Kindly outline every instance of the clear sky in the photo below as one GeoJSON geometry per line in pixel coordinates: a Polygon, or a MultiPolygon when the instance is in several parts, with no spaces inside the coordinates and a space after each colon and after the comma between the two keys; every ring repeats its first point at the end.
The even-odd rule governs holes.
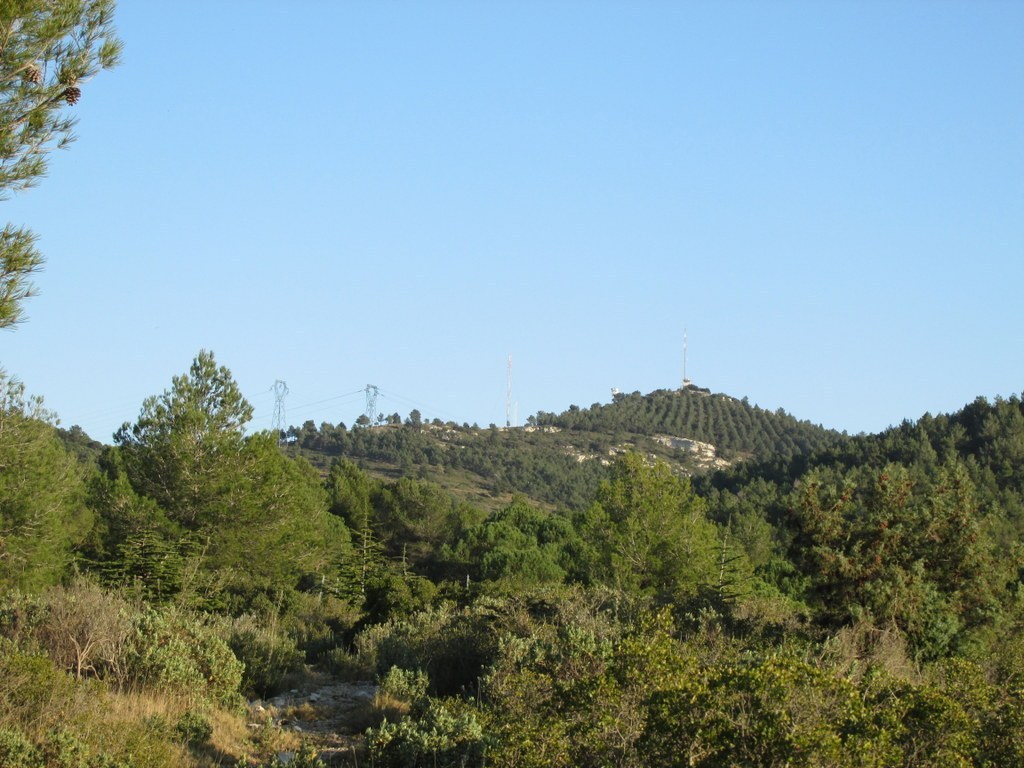
{"type": "Polygon", "coordinates": [[[378,410],[486,425],[505,422],[507,357],[513,357],[513,395],[520,424],[532,413],[609,401],[611,388],[643,392],[680,385],[684,327],[689,339],[687,373],[695,383],[838,429],[873,432],[920,414],[954,411],[976,397],[1021,393],[1024,377],[1024,2],[375,2],[120,0],[117,25],[126,46],[123,64],[83,87],[76,144],[52,158],[48,179],[3,205],[4,220],[33,227],[49,260],[23,326],[0,334],[0,362],[70,424],[106,442],[205,347],[230,368],[255,409],[254,430],[271,426],[274,380],[288,382],[287,422],[353,422],[363,409],[366,384],[379,386],[378,410]]]}

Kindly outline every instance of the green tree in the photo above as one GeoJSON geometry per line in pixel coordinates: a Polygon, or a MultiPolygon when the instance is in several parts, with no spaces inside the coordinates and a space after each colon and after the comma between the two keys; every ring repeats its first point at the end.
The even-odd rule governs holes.
{"type": "Polygon", "coordinates": [[[649,466],[639,454],[627,454],[617,460],[611,469],[609,479],[601,484],[595,503],[585,517],[587,536],[594,542],[602,561],[598,567],[598,578],[626,590],[659,595],[662,599],[677,600],[694,595],[701,585],[714,583],[717,578],[718,537],[716,528],[706,517],[706,504],[693,491],[688,480],[680,479],[662,462],[649,466]]]}
{"type": "MultiPolygon", "coordinates": [[[[114,0],[6,0],[0,4],[0,199],[34,185],[46,174],[48,152],[67,146],[73,139],[72,131],[76,121],[65,113],[63,108],[74,105],[82,95],[81,86],[100,71],[116,64],[122,47],[113,29],[114,0]]],[[[44,259],[36,247],[36,236],[28,229],[7,225],[0,233],[0,328],[9,328],[22,320],[22,301],[35,293],[30,279],[41,267],[44,259]]]]}
{"type": "Polygon", "coordinates": [[[331,467],[326,482],[329,509],[330,513],[344,520],[350,530],[354,545],[351,557],[347,564],[346,571],[347,580],[352,596],[361,599],[365,596],[368,581],[385,568],[386,563],[382,553],[383,547],[372,525],[374,514],[372,498],[379,490],[379,485],[353,463],[345,459],[336,459],[331,467]]]}
{"type": "Polygon", "coordinates": [[[402,478],[382,489],[376,501],[376,513],[379,531],[389,558],[415,564],[423,563],[433,558],[441,546],[448,540],[458,523],[457,506],[454,499],[443,489],[434,483],[408,478],[402,478]]]}
{"type": "Polygon", "coordinates": [[[34,587],[54,582],[63,574],[71,559],[72,547],[83,539],[91,524],[84,504],[85,487],[80,467],[75,458],[66,451],[56,433],[53,415],[45,410],[40,399],[27,397],[23,385],[0,371],[0,585],[34,587]]]}
{"type": "Polygon", "coordinates": [[[443,553],[449,568],[456,577],[471,574],[474,579],[502,582],[505,588],[517,590],[549,582],[559,583],[566,580],[570,551],[578,548],[578,537],[568,518],[531,508],[524,499],[516,499],[508,506],[498,511],[479,524],[468,526],[460,535],[457,544],[443,553]]]}
{"type": "Polygon", "coordinates": [[[292,583],[302,574],[335,575],[343,561],[348,560],[350,544],[349,532],[342,521],[328,513],[325,492],[318,474],[304,459],[290,459],[279,451],[275,434],[261,432],[247,439],[241,451],[241,463],[245,472],[234,489],[227,517],[204,531],[208,544],[207,555],[216,567],[273,583],[292,583]]]}
{"type": "Polygon", "coordinates": [[[203,350],[196,357],[188,373],[173,378],[171,390],[145,400],[135,425],[124,424],[114,436],[115,443],[121,447],[125,468],[137,492],[155,500],[174,520],[191,529],[224,519],[237,498],[236,491],[244,474],[244,426],[251,418],[252,408],[242,395],[229,370],[217,365],[211,352],[203,350]]]}
{"type": "Polygon", "coordinates": [[[956,463],[936,469],[934,477],[915,481],[908,469],[892,463],[877,471],[867,467],[842,475],[814,469],[805,476],[793,492],[793,512],[798,534],[793,543],[793,557],[813,579],[813,589],[826,619],[836,623],[867,617],[881,626],[896,626],[906,633],[919,657],[936,658],[950,652],[962,631],[988,622],[998,608],[997,585],[1010,579],[993,562],[989,543],[979,523],[973,485],[963,467],[956,463]]]}
{"type": "MultiPolygon", "coordinates": [[[[278,449],[276,436],[265,431],[246,438],[243,429],[252,412],[227,368],[217,365],[211,352],[201,351],[186,374],[174,378],[171,390],[145,400],[137,423],[123,426],[115,436],[126,475],[136,493],[155,501],[173,524],[184,527],[204,554],[204,569],[247,576],[235,580],[248,591],[271,584],[296,583],[300,575],[335,575],[348,555],[349,537],[343,521],[327,512],[327,495],[315,470],[303,459],[291,460],[278,449]]],[[[117,519],[112,510],[106,517],[117,519]]]]}
{"type": "Polygon", "coordinates": [[[89,482],[89,507],[98,512],[96,524],[85,552],[87,559],[100,565],[99,570],[105,580],[114,585],[133,584],[141,588],[148,599],[155,600],[172,596],[181,589],[186,555],[193,542],[179,525],[172,522],[153,499],[138,495],[132,487],[124,470],[120,451],[108,447],[100,461],[101,471],[89,482]]]}
{"type": "Polygon", "coordinates": [[[342,518],[354,532],[369,527],[373,514],[372,495],[378,491],[377,484],[352,462],[346,459],[337,459],[331,466],[326,482],[330,512],[342,518]]]}

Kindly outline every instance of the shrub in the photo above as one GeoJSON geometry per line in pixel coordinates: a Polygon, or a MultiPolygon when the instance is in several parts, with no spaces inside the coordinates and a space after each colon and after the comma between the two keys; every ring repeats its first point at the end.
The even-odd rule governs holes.
{"type": "Polygon", "coordinates": [[[44,729],[53,725],[59,720],[61,711],[72,710],[75,704],[76,693],[74,680],[54,666],[50,659],[43,655],[28,653],[13,648],[9,642],[0,641],[0,718],[0,722],[19,725],[31,724],[35,727],[44,729]]]}
{"type": "Polygon", "coordinates": [[[284,768],[285,765],[289,768],[326,768],[325,763],[319,759],[315,750],[307,744],[303,744],[297,752],[291,755],[287,761],[282,760],[280,756],[275,756],[267,768],[284,768]]]}
{"type": "Polygon", "coordinates": [[[336,678],[346,681],[364,681],[373,678],[375,671],[374,661],[365,654],[352,653],[344,648],[334,648],[322,657],[320,664],[324,670],[336,678]]]}
{"type": "Polygon", "coordinates": [[[9,727],[2,727],[0,731],[0,764],[8,768],[34,768],[40,764],[37,750],[34,745],[24,734],[17,730],[9,727]]]}
{"type": "Polygon", "coordinates": [[[62,728],[52,730],[46,734],[40,747],[40,766],[44,766],[56,768],[89,768],[97,763],[89,759],[89,748],[74,734],[62,728]]]}
{"type": "Polygon", "coordinates": [[[367,742],[374,764],[386,768],[448,768],[483,765],[484,743],[483,730],[475,710],[461,701],[450,699],[443,702],[432,698],[418,717],[405,719],[398,723],[383,722],[379,728],[367,730],[367,742]]]}
{"type": "Polygon", "coordinates": [[[234,620],[231,626],[229,644],[236,657],[245,665],[242,680],[242,692],[249,697],[259,696],[266,697],[278,692],[287,674],[303,669],[304,657],[292,638],[283,633],[262,627],[253,616],[247,615],[234,620]]]}
{"type": "Polygon", "coordinates": [[[381,681],[379,688],[379,694],[387,696],[406,702],[411,706],[415,706],[426,699],[429,680],[425,673],[419,670],[415,671],[392,667],[381,681]]]}
{"type": "Polygon", "coordinates": [[[225,642],[207,625],[198,618],[180,614],[165,613],[149,610],[138,617],[135,623],[133,655],[130,661],[130,668],[134,679],[159,689],[180,694],[191,700],[206,700],[230,704],[237,699],[244,667],[225,642]]]}
{"type": "Polygon", "coordinates": [[[498,641],[494,626],[496,618],[488,605],[480,605],[459,611],[447,606],[418,613],[406,619],[393,619],[383,624],[369,627],[358,635],[355,642],[357,652],[373,665],[379,678],[385,676],[392,667],[425,671],[429,676],[432,694],[441,695],[456,694],[474,687],[483,670],[496,657],[498,641]]]}
{"type": "Polygon", "coordinates": [[[109,675],[119,682],[123,682],[125,653],[132,631],[129,609],[126,603],[113,595],[104,592],[99,585],[84,578],[78,578],[68,587],[54,587],[44,595],[45,613],[34,633],[35,637],[57,666],[73,673],[80,679],[86,675],[105,676],[109,675]]]}
{"type": "Polygon", "coordinates": [[[175,732],[182,741],[190,745],[202,745],[209,741],[213,733],[213,726],[205,716],[193,710],[186,710],[179,718],[175,726],[175,732]]]}
{"type": "Polygon", "coordinates": [[[44,601],[41,596],[34,594],[27,594],[13,589],[0,596],[0,636],[8,639],[16,646],[21,646],[31,638],[41,623],[45,620],[47,611],[44,601]]]}

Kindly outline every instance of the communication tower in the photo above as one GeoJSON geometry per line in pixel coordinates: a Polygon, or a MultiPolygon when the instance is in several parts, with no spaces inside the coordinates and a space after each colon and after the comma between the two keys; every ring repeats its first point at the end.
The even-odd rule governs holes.
{"type": "Polygon", "coordinates": [[[507,428],[512,426],[512,357],[509,353],[507,364],[507,381],[506,404],[506,426],[507,428]]]}
{"type": "Polygon", "coordinates": [[[692,382],[690,380],[687,376],[687,348],[688,344],[687,335],[687,331],[684,327],[683,350],[683,376],[681,389],[685,389],[690,386],[692,382]]]}

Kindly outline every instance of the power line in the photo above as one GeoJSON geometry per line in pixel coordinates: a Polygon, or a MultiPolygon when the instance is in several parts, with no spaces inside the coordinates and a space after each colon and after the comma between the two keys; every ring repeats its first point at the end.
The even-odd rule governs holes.
{"type": "MultiPolygon", "coordinates": [[[[381,390],[378,388],[379,395],[385,399],[399,402],[405,405],[413,406],[418,409],[423,409],[423,413],[429,413],[436,417],[440,418],[451,415],[445,412],[441,409],[436,408],[431,405],[398,395],[390,391],[381,390]]],[[[455,421],[455,419],[447,418],[446,421],[455,421]]]]}
{"type": "MultiPolygon", "coordinates": [[[[355,391],[318,400],[291,406],[288,410],[295,416],[306,413],[306,409],[327,403],[340,401],[352,398],[355,396],[363,394],[363,389],[355,390],[355,391]]],[[[253,421],[263,421],[269,418],[265,411],[254,414],[253,421]]],[[[282,425],[284,420],[282,417],[282,425]]]]}

